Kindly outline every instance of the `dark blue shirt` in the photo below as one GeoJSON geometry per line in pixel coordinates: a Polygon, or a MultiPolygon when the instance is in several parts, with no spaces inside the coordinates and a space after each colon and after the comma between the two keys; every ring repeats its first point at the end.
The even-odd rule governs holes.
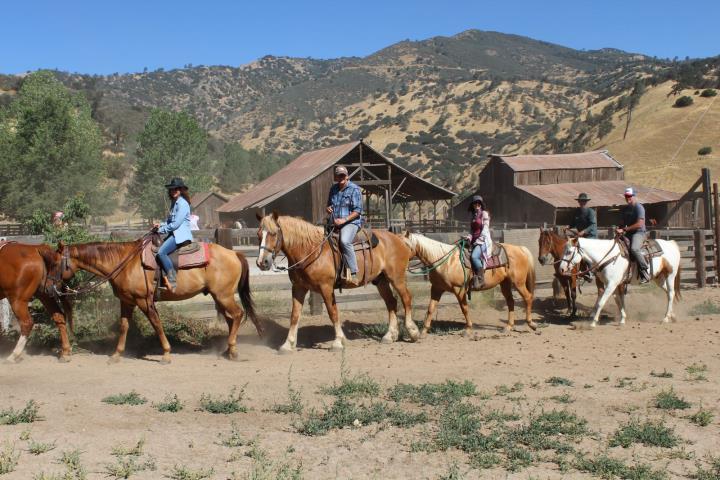
{"type": "Polygon", "coordinates": [[[360,216],[347,223],[362,226],[362,195],[360,187],[349,180],[346,187],[341,191],[337,183],[333,184],[330,190],[327,205],[333,208],[332,219],[342,219],[348,217],[353,212],[357,212],[360,216]]]}
{"type": "Polygon", "coordinates": [[[570,227],[578,230],[578,232],[585,231],[585,237],[590,238],[597,238],[597,223],[595,210],[587,207],[578,207],[575,211],[574,217],[570,227]]]}
{"type": "MultiPolygon", "coordinates": [[[[645,220],[645,210],[643,205],[638,202],[633,205],[631,204],[626,205],[623,211],[623,223],[625,227],[632,225],[640,219],[645,220]]],[[[643,226],[628,233],[641,232],[645,232],[646,230],[644,223],[643,226]]]]}

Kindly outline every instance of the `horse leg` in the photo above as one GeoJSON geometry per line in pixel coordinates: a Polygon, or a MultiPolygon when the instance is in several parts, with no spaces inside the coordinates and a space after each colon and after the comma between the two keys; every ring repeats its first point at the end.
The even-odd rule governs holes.
{"type": "Polygon", "coordinates": [[[620,313],[620,322],[619,322],[621,326],[625,325],[626,319],[626,314],[624,298],[624,293],[619,287],[614,294],[616,304],[620,313]]]}
{"type": "Polygon", "coordinates": [[[467,298],[467,293],[464,287],[461,287],[453,291],[454,292],[460,306],[462,312],[464,316],[466,323],[465,329],[463,335],[468,337],[472,334],[473,328],[473,324],[469,317],[469,308],[467,298]]]}
{"type": "Polygon", "coordinates": [[[292,284],[292,307],[289,331],[285,342],[279,349],[279,353],[288,353],[294,351],[296,347],[298,327],[299,321],[304,303],[308,290],[300,285],[292,284]]]}
{"type": "Polygon", "coordinates": [[[418,341],[420,334],[416,324],[412,321],[412,296],[407,286],[403,271],[403,278],[389,278],[390,283],[399,294],[403,304],[405,315],[404,324],[412,342],[418,341]]]}
{"type": "Polygon", "coordinates": [[[58,306],[55,300],[43,294],[38,294],[37,296],[45,308],[50,314],[59,331],[62,349],[59,358],[59,362],[70,362],[71,348],[67,332],[65,316],[58,306]]]}
{"type": "Polygon", "coordinates": [[[155,330],[163,350],[163,356],[160,363],[167,364],[171,362],[171,358],[170,354],[171,348],[163,329],[162,323],[155,305],[152,299],[146,299],[138,305],[139,307],[147,317],[155,330]]]}
{"type": "Polygon", "coordinates": [[[577,277],[573,276],[568,281],[568,287],[570,294],[569,298],[569,302],[571,306],[570,316],[574,318],[577,314],[577,306],[576,302],[577,294],[577,277]]]}
{"type": "Polygon", "coordinates": [[[237,350],[237,335],[244,313],[237,304],[232,294],[231,296],[222,298],[216,298],[216,308],[225,318],[229,328],[228,343],[228,347],[226,353],[227,357],[232,360],[236,360],[238,355],[237,350]]]}
{"type": "Polygon", "coordinates": [[[660,286],[666,291],[667,299],[667,307],[666,314],[662,321],[663,323],[667,323],[671,321],[674,317],[673,310],[673,306],[675,293],[674,288],[675,275],[679,275],[679,272],[675,272],[674,274],[667,275],[664,281],[664,284],[660,286]]]}
{"type": "Polygon", "coordinates": [[[377,286],[378,292],[385,303],[388,311],[388,330],[382,339],[382,343],[394,343],[399,337],[399,330],[396,313],[397,305],[397,301],[390,287],[390,284],[385,276],[378,277],[377,286]]]}
{"type": "Polygon", "coordinates": [[[420,336],[421,339],[426,337],[431,327],[432,319],[435,314],[437,307],[443,293],[443,290],[435,286],[431,286],[431,297],[426,316],[420,336]]]}
{"type": "Polygon", "coordinates": [[[508,322],[505,328],[506,331],[511,331],[514,327],[515,318],[514,317],[514,300],[511,287],[511,282],[509,278],[507,278],[501,282],[501,291],[506,301],[508,309],[508,322]]]}
{"type": "Polygon", "coordinates": [[[526,323],[531,330],[536,330],[537,326],[532,318],[532,306],[534,295],[527,288],[524,279],[523,281],[516,283],[515,287],[523,298],[525,303],[526,319],[526,323]]]}
{"type": "Polygon", "coordinates": [[[121,359],[126,348],[126,344],[129,327],[129,322],[132,317],[135,305],[120,301],[120,308],[119,335],[115,351],[108,360],[108,363],[118,363],[121,359]]]}
{"type": "Polygon", "coordinates": [[[567,305],[567,315],[572,316],[573,312],[573,308],[574,302],[571,296],[571,291],[570,282],[567,277],[562,277],[561,283],[566,297],[567,305]]]}
{"type": "Polygon", "coordinates": [[[14,350],[6,360],[7,363],[16,363],[23,353],[29,336],[33,327],[33,321],[29,312],[27,299],[15,299],[10,302],[10,304],[14,314],[18,320],[20,327],[20,336],[14,350]]]}
{"type": "Polygon", "coordinates": [[[320,293],[323,298],[328,314],[335,330],[335,338],[330,350],[339,352],[343,350],[346,339],[339,318],[339,314],[336,301],[334,294],[333,285],[322,286],[320,293]]]}
{"type": "Polygon", "coordinates": [[[590,326],[594,329],[597,325],[597,323],[601,313],[606,303],[610,296],[614,293],[618,286],[617,284],[608,283],[605,290],[599,298],[596,304],[596,309],[594,313],[592,321],[590,326]]]}

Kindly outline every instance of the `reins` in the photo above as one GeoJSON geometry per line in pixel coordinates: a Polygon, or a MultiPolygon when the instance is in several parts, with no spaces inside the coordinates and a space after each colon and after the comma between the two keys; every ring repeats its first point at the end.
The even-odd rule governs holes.
{"type": "MultiPolygon", "coordinates": [[[[571,273],[571,276],[582,276],[594,271],[599,270],[609,264],[615,261],[622,253],[619,253],[609,260],[605,262],[604,261],[610,254],[613,250],[618,242],[618,238],[615,236],[613,243],[610,248],[608,252],[598,261],[592,266],[583,271],[575,273],[571,273]]],[[[582,257],[580,244],[578,242],[575,248],[577,253],[582,257]]]]}
{"type": "MultiPolygon", "coordinates": [[[[302,259],[287,267],[279,266],[275,263],[275,258],[282,248],[278,247],[284,242],[284,235],[278,222],[275,221],[278,231],[278,239],[276,242],[275,249],[272,251],[263,245],[260,246],[260,250],[270,251],[272,254],[272,267],[274,272],[290,271],[299,268],[304,268],[308,265],[300,266],[306,260],[316,253],[319,255],[308,264],[310,264],[319,258],[324,243],[329,240],[334,230],[332,229],[329,231],[312,251],[302,259]]],[[[286,254],[284,258],[288,258],[286,254]]]]}
{"type": "Polygon", "coordinates": [[[456,242],[453,248],[437,260],[428,265],[424,265],[420,267],[409,267],[407,272],[413,275],[425,275],[435,270],[450,260],[455,250],[459,250],[459,259],[461,267],[463,271],[463,285],[466,285],[468,280],[466,269],[464,262],[465,254],[465,246],[466,240],[463,238],[456,242]]]}

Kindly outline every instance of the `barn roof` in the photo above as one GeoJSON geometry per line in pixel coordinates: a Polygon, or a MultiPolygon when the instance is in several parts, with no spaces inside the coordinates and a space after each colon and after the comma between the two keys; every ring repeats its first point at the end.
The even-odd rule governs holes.
{"type": "Polygon", "coordinates": [[[574,199],[582,192],[587,193],[591,199],[588,206],[612,206],[625,204],[624,191],[626,187],[631,186],[636,189],[639,202],[648,204],[678,201],[682,194],[629,183],[622,180],[614,180],[612,181],[605,181],[536,185],[518,185],[517,188],[526,192],[557,208],[576,207],[578,202],[574,199]]]}
{"type": "Polygon", "coordinates": [[[605,150],[580,153],[541,155],[503,155],[491,154],[490,158],[498,158],[515,171],[553,170],[558,169],[612,168],[622,168],[623,166],[618,162],[605,150]]]}
{"type": "Polygon", "coordinates": [[[217,197],[226,202],[229,201],[227,197],[217,192],[213,192],[198,192],[194,194],[191,198],[191,202],[190,202],[193,207],[196,207],[201,204],[211,196],[213,195],[217,197]]]}
{"type": "Polygon", "coordinates": [[[238,194],[216,210],[227,213],[236,212],[252,208],[261,208],[314,178],[342,160],[362,144],[363,152],[368,150],[377,157],[374,157],[391,166],[393,189],[400,187],[398,194],[398,201],[408,200],[449,199],[457,194],[451,191],[431,183],[397,165],[361,141],[354,141],[345,144],[304,153],[276,173],[261,182],[246,192],[238,194]],[[400,186],[401,177],[405,179],[400,186]]]}

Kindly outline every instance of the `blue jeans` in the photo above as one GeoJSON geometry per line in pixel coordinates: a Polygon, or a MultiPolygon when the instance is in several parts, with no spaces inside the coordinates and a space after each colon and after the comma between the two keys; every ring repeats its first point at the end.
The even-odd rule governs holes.
{"type": "Polygon", "coordinates": [[[168,255],[178,249],[174,236],[170,235],[163,243],[158,250],[156,257],[156,259],[162,267],[166,274],[174,270],[172,262],[168,255]]]}
{"type": "Polygon", "coordinates": [[[352,243],[359,229],[359,226],[354,224],[345,224],[340,230],[340,243],[344,259],[346,264],[352,273],[357,273],[358,269],[357,264],[356,257],[352,243]]]}
{"type": "Polygon", "coordinates": [[[485,253],[487,250],[486,244],[478,244],[473,247],[471,254],[471,264],[474,272],[477,272],[485,267],[483,261],[485,253]]]}

